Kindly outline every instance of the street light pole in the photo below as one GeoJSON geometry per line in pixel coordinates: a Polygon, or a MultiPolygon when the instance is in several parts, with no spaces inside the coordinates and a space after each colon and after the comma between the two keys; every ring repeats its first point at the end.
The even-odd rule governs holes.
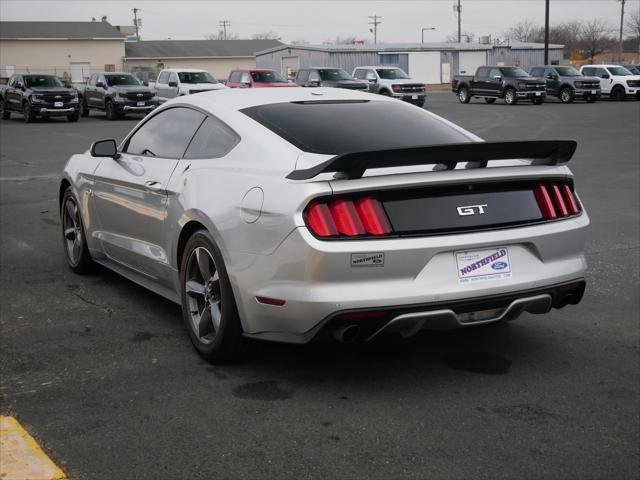
{"type": "Polygon", "coordinates": [[[548,60],[549,54],[549,0],[545,0],[545,29],[544,52],[544,64],[547,65],[549,64],[548,60]]]}
{"type": "Polygon", "coordinates": [[[421,43],[424,43],[424,32],[427,31],[432,30],[436,30],[436,28],[434,27],[424,27],[426,28],[422,28],[421,43]]]}

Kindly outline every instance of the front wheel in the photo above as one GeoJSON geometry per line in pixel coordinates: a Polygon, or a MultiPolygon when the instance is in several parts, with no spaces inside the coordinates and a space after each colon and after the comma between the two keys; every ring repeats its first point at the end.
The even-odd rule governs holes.
{"type": "Polygon", "coordinates": [[[487,104],[491,104],[495,103],[496,99],[491,97],[485,97],[484,99],[487,104]]]}
{"type": "Polygon", "coordinates": [[[243,344],[242,329],[231,286],[221,254],[208,231],[200,230],[193,234],[185,246],[180,269],[182,308],[183,319],[193,345],[203,358],[212,363],[226,363],[236,359],[241,352],[243,344]]]}
{"type": "Polygon", "coordinates": [[[3,99],[1,103],[2,112],[1,117],[4,120],[9,120],[11,115],[11,112],[8,110],[6,102],[6,99],[3,99]]]}
{"type": "Polygon", "coordinates": [[[107,119],[112,121],[118,119],[119,115],[116,108],[115,104],[110,100],[109,99],[106,103],[105,107],[107,119]]]}
{"type": "Polygon", "coordinates": [[[618,85],[618,86],[614,87],[611,92],[611,98],[616,101],[623,101],[625,98],[625,91],[624,87],[618,85]]]}
{"type": "Polygon", "coordinates": [[[65,255],[69,267],[76,273],[80,274],[87,273],[94,266],[87,246],[85,232],[83,225],[82,218],[78,202],[70,186],[68,187],[63,197],[60,210],[62,229],[62,237],[65,255]]]}
{"type": "Polygon", "coordinates": [[[516,91],[513,89],[509,89],[505,91],[504,97],[505,103],[509,105],[513,105],[517,104],[518,101],[516,91]]]}
{"type": "Polygon", "coordinates": [[[470,94],[469,96],[469,91],[467,87],[461,87],[458,91],[458,98],[460,102],[465,104],[470,102],[471,98],[470,94]]]}
{"type": "Polygon", "coordinates": [[[562,103],[569,103],[573,102],[574,98],[574,94],[573,90],[569,87],[565,87],[560,90],[559,98],[562,103]]]}
{"type": "Polygon", "coordinates": [[[32,109],[30,104],[26,101],[23,105],[23,116],[25,123],[31,123],[35,121],[36,117],[36,116],[32,109]]]}

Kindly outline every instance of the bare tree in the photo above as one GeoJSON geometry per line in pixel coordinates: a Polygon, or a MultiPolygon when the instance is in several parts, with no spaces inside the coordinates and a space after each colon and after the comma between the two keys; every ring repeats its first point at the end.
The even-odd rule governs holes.
{"type": "MultiPolygon", "coordinates": [[[[205,35],[205,39],[212,40],[224,40],[225,38],[223,30],[215,33],[209,33],[205,35]]],[[[239,39],[239,34],[232,32],[227,32],[226,39],[229,40],[235,40],[239,39]]]]}
{"type": "Polygon", "coordinates": [[[626,31],[629,36],[628,40],[631,44],[633,49],[640,52],[640,7],[636,10],[628,13],[626,22],[625,23],[626,31]]]}
{"type": "Polygon", "coordinates": [[[575,21],[570,21],[554,25],[550,27],[549,37],[550,43],[564,45],[564,50],[566,56],[580,47],[580,37],[583,26],[581,22],[575,21]]]}
{"type": "Polygon", "coordinates": [[[326,40],[322,43],[325,44],[336,44],[340,45],[353,44],[357,41],[357,37],[355,36],[337,36],[332,40],[326,40]]]}
{"type": "Polygon", "coordinates": [[[544,41],[544,27],[536,24],[532,21],[528,19],[519,22],[509,28],[503,35],[512,40],[523,42],[537,42],[544,41]]]}
{"type": "MultiPolygon", "coordinates": [[[[475,34],[471,32],[462,32],[460,35],[462,41],[465,42],[469,43],[474,42],[475,38],[475,34]]],[[[458,43],[458,35],[457,31],[452,33],[446,37],[445,42],[450,43],[458,43]]]]}
{"type": "Polygon", "coordinates": [[[262,32],[251,35],[251,39],[260,40],[267,39],[271,39],[280,40],[281,38],[277,32],[271,30],[267,32],[262,32]]]}
{"type": "Polygon", "coordinates": [[[583,28],[580,35],[580,39],[582,48],[592,60],[597,55],[606,51],[615,41],[611,36],[612,28],[604,21],[600,19],[596,19],[584,23],[583,28]]]}

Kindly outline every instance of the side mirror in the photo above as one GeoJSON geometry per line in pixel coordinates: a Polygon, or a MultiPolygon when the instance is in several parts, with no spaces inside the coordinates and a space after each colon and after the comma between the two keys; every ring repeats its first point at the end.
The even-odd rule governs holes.
{"type": "Polygon", "coordinates": [[[149,86],[149,82],[148,81],[144,81],[143,80],[142,85],[147,87],[149,86]]]}
{"type": "Polygon", "coordinates": [[[370,83],[374,83],[373,84],[377,83],[377,80],[375,78],[372,78],[368,79],[369,84],[370,83]]]}
{"type": "Polygon", "coordinates": [[[320,81],[311,81],[309,82],[310,86],[317,87],[321,86],[320,85],[320,81]]]}
{"type": "Polygon", "coordinates": [[[169,87],[177,87],[178,85],[178,83],[174,81],[169,81],[168,84],[169,87]]]}
{"type": "Polygon", "coordinates": [[[117,147],[115,139],[106,139],[104,140],[100,140],[95,142],[91,145],[90,150],[91,156],[96,157],[109,157],[115,159],[121,158],[117,151],[117,147]]]}
{"type": "Polygon", "coordinates": [[[601,78],[605,79],[609,79],[610,77],[610,75],[608,74],[603,74],[601,78]]]}
{"type": "Polygon", "coordinates": [[[16,88],[22,90],[24,90],[24,85],[20,82],[16,82],[15,87],[16,88]]]}

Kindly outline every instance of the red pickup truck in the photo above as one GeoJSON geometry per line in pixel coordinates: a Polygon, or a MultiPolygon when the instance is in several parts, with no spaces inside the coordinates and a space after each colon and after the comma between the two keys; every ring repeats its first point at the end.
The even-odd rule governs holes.
{"type": "Polygon", "coordinates": [[[284,87],[298,87],[297,84],[289,82],[277,71],[266,69],[248,69],[244,70],[233,70],[230,74],[226,86],[233,88],[261,88],[284,87]]]}

